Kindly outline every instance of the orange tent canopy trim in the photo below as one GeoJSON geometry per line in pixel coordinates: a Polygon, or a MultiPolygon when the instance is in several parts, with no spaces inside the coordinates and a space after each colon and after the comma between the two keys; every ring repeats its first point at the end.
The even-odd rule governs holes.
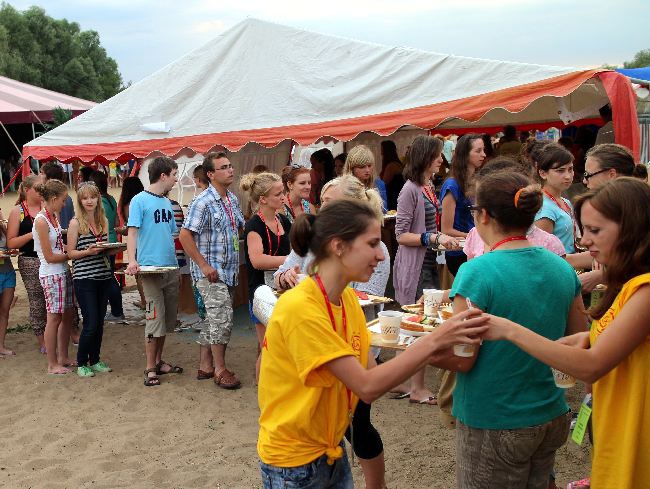
{"type": "MultiPolygon", "coordinates": [[[[24,148],[24,157],[33,157],[39,159],[55,158],[61,161],[78,159],[84,162],[131,158],[145,158],[156,151],[172,157],[187,149],[203,154],[216,147],[222,147],[235,152],[251,141],[266,147],[273,147],[285,140],[292,140],[301,145],[308,145],[328,136],[340,141],[350,141],[363,132],[373,132],[381,136],[388,136],[404,126],[413,126],[425,129],[433,129],[450,118],[461,119],[470,123],[478,121],[489,111],[495,108],[502,108],[512,113],[520,112],[533,102],[544,96],[562,97],[571,93],[586,81],[599,74],[601,70],[591,70],[571,73],[536,82],[466,98],[430,105],[381,114],[309,124],[167,138],[79,145],[45,146],[28,146],[24,148]]],[[[558,118],[557,123],[544,123],[544,127],[565,126],[558,118]]],[[[454,129],[454,133],[469,132],[465,130],[454,129]]],[[[478,126],[469,130],[484,130],[478,126]]]]}

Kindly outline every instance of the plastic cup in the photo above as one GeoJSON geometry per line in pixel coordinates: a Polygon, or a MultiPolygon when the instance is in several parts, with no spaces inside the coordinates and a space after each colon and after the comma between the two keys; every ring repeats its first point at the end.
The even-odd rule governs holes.
{"type": "Polygon", "coordinates": [[[553,375],[555,383],[558,388],[567,389],[575,386],[576,382],[575,377],[556,369],[552,368],[553,375]]]}
{"type": "Polygon", "coordinates": [[[424,309],[423,311],[425,316],[436,316],[438,307],[441,302],[443,297],[444,291],[435,289],[423,289],[424,305],[424,309]]]}
{"type": "Polygon", "coordinates": [[[456,356],[468,358],[473,356],[475,349],[474,345],[466,344],[458,344],[453,346],[453,351],[456,356]]]}
{"type": "Polygon", "coordinates": [[[397,343],[399,339],[400,327],[402,319],[403,313],[399,311],[382,311],[378,313],[382,341],[386,343],[397,343]]]}

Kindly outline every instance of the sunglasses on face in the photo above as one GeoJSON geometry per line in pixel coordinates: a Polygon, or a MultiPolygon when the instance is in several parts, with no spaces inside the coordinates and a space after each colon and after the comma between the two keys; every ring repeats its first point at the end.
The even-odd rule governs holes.
{"type": "Polygon", "coordinates": [[[609,170],[609,168],[605,169],[602,169],[598,171],[592,172],[593,173],[585,172],[583,175],[583,180],[586,181],[587,181],[592,177],[601,173],[605,172],[609,170]]]}

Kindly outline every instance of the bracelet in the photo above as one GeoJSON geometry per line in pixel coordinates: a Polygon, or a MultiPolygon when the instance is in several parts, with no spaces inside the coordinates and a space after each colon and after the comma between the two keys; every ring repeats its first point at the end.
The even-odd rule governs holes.
{"type": "Polygon", "coordinates": [[[286,270],[280,274],[279,279],[280,287],[282,288],[286,288],[287,283],[285,279],[285,275],[288,270],[286,270]]]}
{"type": "Polygon", "coordinates": [[[430,234],[425,232],[426,233],[421,233],[420,237],[421,245],[427,247],[429,246],[430,240],[430,234]]]}
{"type": "Polygon", "coordinates": [[[434,247],[439,247],[440,243],[440,238],[442,233],[436,233],[436,235],[434,243],[434,247]]]}

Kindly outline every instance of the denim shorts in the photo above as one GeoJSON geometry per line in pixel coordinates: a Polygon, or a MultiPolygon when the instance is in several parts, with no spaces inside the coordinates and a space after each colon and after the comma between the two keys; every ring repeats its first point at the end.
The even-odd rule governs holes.
{"type": "Polygon", "coordinates": [[[0,293],[6,289],[11,288],[16,288],[16,275],[15,271],[10,271],[8,272],[4,272],[0,273],[0,293]]]}
{"type": "Polygon", "coordinates": [[[260,467],[263,485],[263,489],[291,488],[316,489],[324,488],[339,489],[353,489],[354,485],[351,470],[343,444],[343,456],[335,461],[333,465],[327,465],[327,455],[322,456],[310,463],[296,467],[285,468],[268,465],[260,461],[260,467]]]}
{"type": "Polygon", "coordinates": [[[255,324],[262,324],[262,321],[261,321],[257,318],[253,312],[253,302],[251,301],[249,301],[248,305],[248,309],[250,318],[254,325],[255,324]]]}

